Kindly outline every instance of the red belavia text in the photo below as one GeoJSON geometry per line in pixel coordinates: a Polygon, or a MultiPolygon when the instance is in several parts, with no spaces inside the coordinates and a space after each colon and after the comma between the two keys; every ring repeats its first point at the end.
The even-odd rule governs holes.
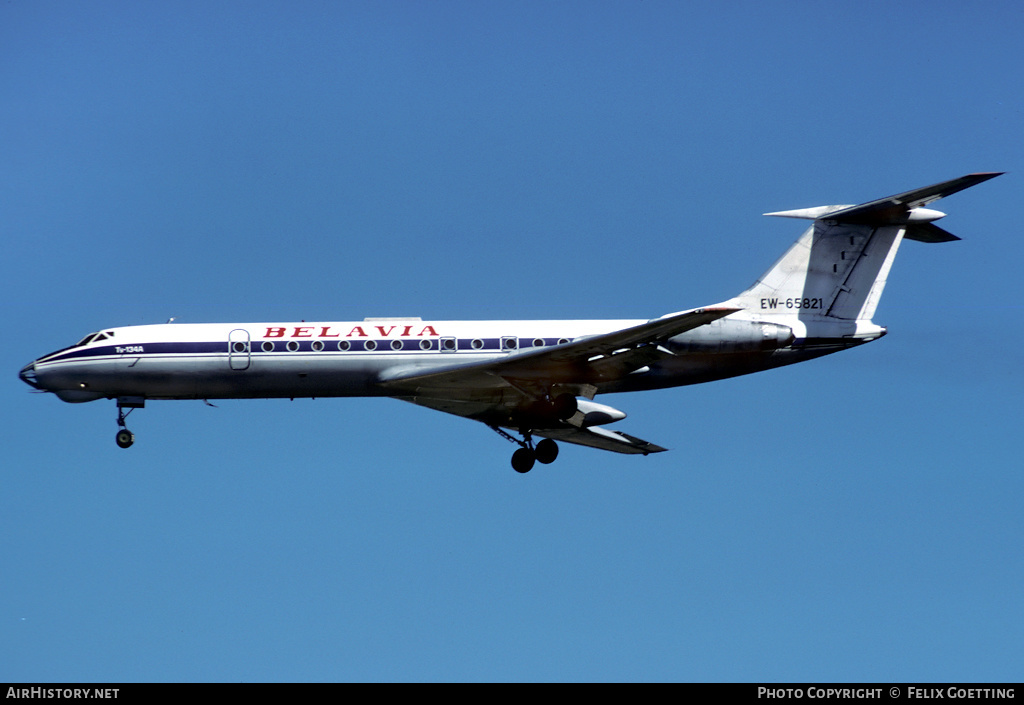
{"type": "Polygon", "coordinates": [[[433,326],[428,325],[424,326],[418,325],[394,325],[354,326],[345,333],[345,329],[327,325],[293,326],[267,327],[264,338],[329,338],[352,337],[372,337],[378,334],[382,337],[420,337],[439,336],[433,326]]]}

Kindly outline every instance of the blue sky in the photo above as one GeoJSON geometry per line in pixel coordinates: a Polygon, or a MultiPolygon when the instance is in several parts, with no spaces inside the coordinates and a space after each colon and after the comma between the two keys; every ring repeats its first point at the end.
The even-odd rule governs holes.
{"type": "Polygon", "coordinates": [[[673,681],[1019,681],[1024,628],[1021,427],[1021,175],[1024,171],[1024,6],[1014,2],[776,3],[10,2],[0,7],[0,285],[4,306],[0,617],[0,681],[668,680],[673,681]],[[936,204],[962,243],[903,246],[875,319],[891,331],[881,342],[802,365],[702,386],[598,399],[630,413],[615,427],[673,449],[644,459],[567,446],[556,463],[519,477],[508,465],[513,447],[481,425],[390,400],[154,402],[131,417],[136,446],[118,450],[113,402],[72,405],[29,392],[15,375],[23,364],[99,328],[166,321],[340,320],[409,315],[427,318],[646,318],[726,299],[749,285],[799,235],[802,223],[759,216],[768,211],[869,200],[976,171],[1010,173],[936,204]]]}

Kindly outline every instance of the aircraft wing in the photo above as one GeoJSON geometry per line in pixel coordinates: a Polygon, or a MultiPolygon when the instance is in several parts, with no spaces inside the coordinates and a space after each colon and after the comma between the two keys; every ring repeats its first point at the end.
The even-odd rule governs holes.
{"type": "Polygon", "coordinates": [[[391,395],[414,404],[485,423],[493,428],[529,428],[533,434],[575,444],[627,454],[647,454],[667,450],[662,447],[627,434],[609,430],[588,422],[587,415],[579,410],[569,419],[559,420],[535,411],[539,401],[558,392],[593,398],[601,382],[616,380],[670,353],[659,346],[667,339],[741,310],[727,307],[709,307],[670,315],[628,328],[580,339],[564,345],[511,352],[498,359],[468,364],[455,363],[440,369],[398,367],[384,372],[377,383],[391,395]]]}
{"type": "Polygon", "coordinates": [[[647,364],[665,353],[658,350],[658,344],[674,336],[706,324],[740,310],[728,307],[708,307],[674,314],[625,329],[580,339],[563,345],[512,352],[499,359],[469,364],[454,363],[442,369],[434,367],[428,369],[399,367],[384,371],[378,381],[379,385],[398,394],[425,395],[433,397],[463,399],[466,392],[493,390],[509,387],[517,388],[527,396],[538,390],[537,397],[553,386],[574,386],[582,388],[615,379],[647,364]]]}

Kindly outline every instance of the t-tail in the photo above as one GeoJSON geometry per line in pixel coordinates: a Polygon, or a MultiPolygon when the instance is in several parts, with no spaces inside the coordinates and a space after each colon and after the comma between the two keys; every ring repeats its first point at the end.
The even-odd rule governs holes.
{"type": "Polygon", "coordinates": [[[926,207],[930,203],[1000,175],[996,172],[970,174],[959,178],[858,205],[827,206],[769,213],[764,215],[814,220],[813,224],[753,286],[723,305],[739,307],[759,319],[789,326],[797,339],[844,339],[850,342],[873,340],[885,334],[885,329],[871,322],[898,249],[904,238],[929,243],[946,242],[960,239],[933,223],[946,214],[926,207]]]}

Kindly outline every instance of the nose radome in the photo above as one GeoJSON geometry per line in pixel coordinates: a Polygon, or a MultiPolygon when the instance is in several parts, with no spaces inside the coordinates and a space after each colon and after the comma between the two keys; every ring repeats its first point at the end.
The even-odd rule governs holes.
{"type": "Polygon", "coordinates": [[[37,389],[39,388],[35,370],[35,361],[22,368],[19,374],[19,378],[27,384],[37,389]]]}

